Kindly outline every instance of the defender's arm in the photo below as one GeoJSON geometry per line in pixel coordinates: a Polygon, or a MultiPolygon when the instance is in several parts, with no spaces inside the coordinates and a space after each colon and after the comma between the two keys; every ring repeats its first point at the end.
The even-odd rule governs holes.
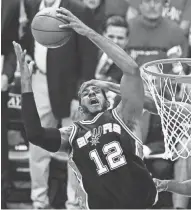
{"type": "Polygon", "coordinates": [[[40,119],[37,110],[32,90],[32,86],[31,75],[33,64],[32,62],[28,65],[25,59],[26,53],[26,51],[22,51],[22,49],[20,45],[15,42],[13,42],[14,47],[17,58],[19,64],[21,75],[21,80],[22,102],[22,115],[25,128],[27,136],[27,138],[31,143],[41,147],[51,152],[56,152],[60,149],[61,145],[66,149],[64,150],[68,150],[69,146],[69,142],[68,141],[69,137],[69,133],[67,132],[62,132],[55,128],[43,128],[41,125],[40,119]]]}
{"type": "Polygon", "coordinates": [[[61,149],[68,152],[69,147],[70,149],[68,138],[69,140],[70,133],[72,129],[73,128],[63,128],[59,130],[60,129],[52,128],[43,128],[41,125],[40,120],[35,103],[33,94],[32,92],[28,92],[26,93],[22,93],[22,115],[25,128],[27,136],[27,138],[31,143],[44,149],[51,152],[56,152],[60,150],[61,149]]]}
{"type": "Polygon", "coordinates": [[[180,182],[173,180],[172,180],[168,182],[167,185],[167,191],[176,193],[188,196],[191,196],[191,180],[187,180],[187,181],[180,182]]]}
{"type": "Polygon", "coordinates": [[[171,193],[176,193],[187,196],[191,196],[191,180],[188,180],[181,182],[174,180],[162,180],[154,179],[154,181],[156,185],[157,189],[159,192],[164,191],[173,192],[171,193]]]}

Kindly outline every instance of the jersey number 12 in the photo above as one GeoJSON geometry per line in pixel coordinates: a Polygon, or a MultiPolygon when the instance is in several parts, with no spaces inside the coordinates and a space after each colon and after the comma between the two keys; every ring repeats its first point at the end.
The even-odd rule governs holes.
{"type": "MultiPolygon", "coordinates": [[[[120,142],[114,141],[108,144],[105,144],[102,149],[103,153],[104,154],[106,155],[106,159],[109,166],[110,170],[113,170],[122,166],[126,164],[127,164],[127,162],[125,156],[123,155],[123,151],[119,143],[120,142]]],[[[99,155],[96,149],[95,149],[91,151],[90,150],[89,156],[90,154],[91,161],[92,159],[95,163],[97,167],[97,173],[100,175],[104,174],[108,172],[109,172],[108,166],[103,164],[99,155]]]]}

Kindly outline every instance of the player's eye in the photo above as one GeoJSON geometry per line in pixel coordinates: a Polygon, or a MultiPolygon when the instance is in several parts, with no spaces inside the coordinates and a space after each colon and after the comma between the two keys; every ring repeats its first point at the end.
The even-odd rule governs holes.
{"type": "Polygon", "coordinates": [[[83,92],[82,95],[83,96],[87,96],[89,94],[87,92],[83,92]]]}
{"type": "Polygon", "coordinates": [[[109,35],[108,38],[113,39],[115,37],[113,35],[109,35]]]}
{"type": "Polygon", "coordinates": [[[125,38],[118,36],[117,39],[119,40],[123,40],[125,38]]]}
{"type": "Polygon", "coordinates": [[[102,91],[98,89],[97,88],[96,92],[99,93],[102,91]]]}
{"type": "Polygon", "coordinates": [[[97,88],[95,88],[94,91],[95,93],[99,93],[101,91],[97,88]]]}

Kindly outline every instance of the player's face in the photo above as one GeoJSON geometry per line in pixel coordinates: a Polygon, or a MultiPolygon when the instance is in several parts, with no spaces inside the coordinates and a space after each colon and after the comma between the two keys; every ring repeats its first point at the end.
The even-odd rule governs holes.
{"type": "Polygon", "coordinates": [[[102,0],[83,0],[83,1],[87,7],[91,9],[95,9],[100,5],[102,0]]]}
{"type": "Polygon", "coordinates": [[[153,20],[158,19],[161,15],[162,17],[162,13],[164,4],[164,0],[142,0],[141,4],[140,5],[140,10],[143,16],[147,18],[148,19],[153,20]]]}
{"type": "Polygon", "coordinates": [[[128,30],[127,28],[118,26],[114,26],[110,25],[111,26],[108,26],[104,34],[105,36],[106,37],[112,40],[112,41],[123,49],[126,47],[128,40],[127,34],[128,30]]]}
{"type": "Polygon", "coordinates": [[[103,111],[107,109],[107,101],[104,96],[101,89],[99,87],[93,86],[89,86],[82,91],[81,96],[81,107],[83,108],[83,112],[86,114],[87,113],[96,114],[103,111]]]}

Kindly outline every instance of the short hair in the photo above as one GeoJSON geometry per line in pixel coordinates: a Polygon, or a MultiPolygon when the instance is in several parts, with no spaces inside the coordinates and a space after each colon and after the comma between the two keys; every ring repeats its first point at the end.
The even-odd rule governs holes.
{"type": "Polygon", "coordinates": [[[123,27],[127,29],[127,36],[129,33],[129,26],[126,20],[121,16],[117,15],[113,15],[109,17],[108,17],[105,22],[103,26],[103,31],[106,31],[109,26],[114,26],[123,27]]]}
{"type": "MultiPolygon", "coordinates": [[[[81,105],[81,95],[83,88],[85,82],[83,83],[82,84],[79,89],[78,94],[78,100],[81,105]]],[[[105,90],[104,90],[101,88],[100,88],[105,99],[108,100],[106,94],[105,90]]],[[[96,85],[91,85],[94,86],[96,85]]]]}

